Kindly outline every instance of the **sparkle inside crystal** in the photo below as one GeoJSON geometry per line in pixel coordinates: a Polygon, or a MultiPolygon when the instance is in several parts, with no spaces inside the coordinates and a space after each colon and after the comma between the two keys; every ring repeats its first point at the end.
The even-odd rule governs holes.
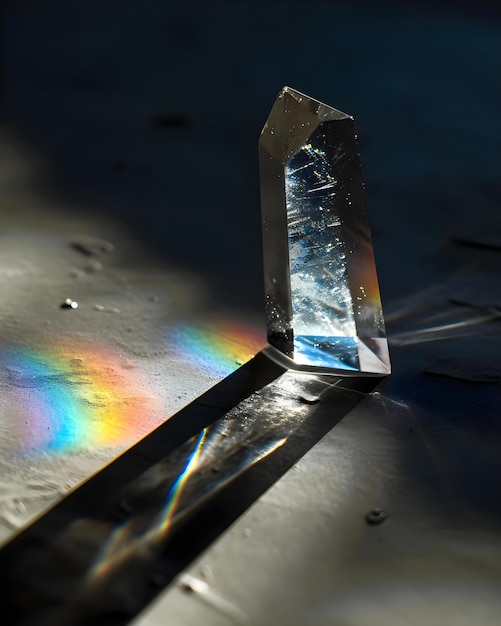
{"type": "Polygon", "coordinates": [[[353,118],[285,86],[278,96],[260,137],[260,163],[268,337],[271,344],[293,359],[296,365],[381,374],[389,373],[390,366],[372,245],[366,210],[353,118]]]}

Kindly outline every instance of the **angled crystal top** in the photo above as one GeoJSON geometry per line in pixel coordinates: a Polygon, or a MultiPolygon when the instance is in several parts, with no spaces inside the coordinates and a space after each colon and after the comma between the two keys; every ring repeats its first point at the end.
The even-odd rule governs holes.
{"type": "Polygon", "coordinates": [[[259,142],[267,323],[269,343],[289,358],[293,367],[386,375],[390,370],[387,344],[358,154],[353,117],[285,86],[279,94],[261,134],[259,142]]]}

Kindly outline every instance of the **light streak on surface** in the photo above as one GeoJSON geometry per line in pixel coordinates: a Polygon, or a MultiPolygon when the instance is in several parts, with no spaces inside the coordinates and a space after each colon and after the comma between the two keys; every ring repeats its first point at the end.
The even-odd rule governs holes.
{"type": "Polygon", "coordinates": [[[500,319],[501,313],[492,313],[487,315],[476,315],[474,318],[442,325],[401,333],[390,336],[390,341],[395,345],[400,346],[416,344],[447,339],[452,337],[473,334],[477,332],[476,326],[500,319]]]}
{"type": "Polygon", "coordinates": [[[253,446],[245,445],[238,439],[230,443],[229,450],[224,448],[227,444],[227,437],[221,437],[219,429],[221,424],[217,424],[213,427],[203,429],[197,437],[192,440],[192,447],[180,472],[169,489],[163,506],[153,522],[148,524],[143,517],[139,516],[131,518],[116,528],[113,532],[88,576],[88,584],[95,585],[111,574],[133,557],[148,554],[152,548],[168,536],[177,515],[187,513],[253,465],[271,454],[286,442],[286,438],[281,438],[270,441],[255,441],[253,446]],[[222,457],[228,462],[228,469],[219,476],[206,480],[202,477],[200,483],[194,483],[195,489],[191,497],[181,502],[186,488],[191,479],[196,480],[197,473],[212,466],[222,457]],[[232,457],[236,457],[236,465],[230,462],[232,457]]]}
{"type": "Polygon", "coordinates": [[[187,458],[183,469],[169,490],[164,507],[159,515],[159,521],[153,525],[144,533],[134,538],[129,537],[135,520],[128,520],[114,531],[97,562],[90,572],[90,581],[96,581],[113,570],[130,556],[145,548],[150,544],[160,539],[170,528],[173,516],[178,506],[182,492],[188,480],[198,465],[202,449],[207,436],[207,429],[203,429],[198,436],[191,453],[187,458]]]}

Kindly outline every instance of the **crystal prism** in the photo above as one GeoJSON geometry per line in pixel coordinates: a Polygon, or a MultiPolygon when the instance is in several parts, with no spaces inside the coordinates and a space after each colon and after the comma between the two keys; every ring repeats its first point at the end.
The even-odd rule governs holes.
{"type": "Polygon", "coordinates": [[[289,365],[297,369],[345,373],[385,375],[390,372],[389,356],[371,238],[367,215],[353,117],[285,86],[279,94],[261,134],[259,143],[267,324],[269,343],[289,359],[289,365]]]}

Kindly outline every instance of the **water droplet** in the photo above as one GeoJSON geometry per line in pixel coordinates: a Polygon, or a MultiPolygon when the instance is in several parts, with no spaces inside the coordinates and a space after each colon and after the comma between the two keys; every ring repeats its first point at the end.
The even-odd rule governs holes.
{"type": "Polygon", "coordinates": [[[315,395],[310,395],[306,393],[303,393],[298,396],[298,400],[303,403],[308,404],[314,404],[319,402],[320,401],[320,397],[315,395]]]}
{"type": "Polygon", "coordinates": [[[230,602],[216,592],[212,590],[208,583],[189,574],[183,574],[178,581],[178,587],[187,593],[196,594],[198,598],[213,609],[226,616],[234,624],[238,625],[249,624],[248,618],[239,607],[230,602]]]}
{"type": "Polygon", "coordinates": [[[60,308],[65,309],[74,309],[78,308],[78,303],[70,298],[67,298],[60,306],[60,308]]]}
{"type": "Polygon", "coordinates": [[[245,528],[244,531],[244,536],[248,538],[249,537],[252,535],[252,532],[250,528],[245,528]]]}
{"type": "Polygon", "coordinates": [[[386,517],[386,513],[380,508],[375,508],[367,514],[365,519],[368,524],[375,525],[380,524],[385,521],[386,517]]]}
{"type": "Polygon", "coordinates": [[[187,593],[191,593],[202,592],[202,586],[206,586],[206,583],[202,581],[199,581],[190,576],[186,575],[179,581],[179,585],[182,590],[187,593]]]}

